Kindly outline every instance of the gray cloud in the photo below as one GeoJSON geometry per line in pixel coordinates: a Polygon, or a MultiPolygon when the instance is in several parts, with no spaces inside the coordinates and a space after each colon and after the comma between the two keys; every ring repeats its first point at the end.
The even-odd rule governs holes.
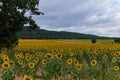
{"type": "Polygon", "coordinates": [[[41,27],[42,28],[52,30],[62,30],[67,31],[87,33],[100,35],[105,36],[119,36],[120,33],[118,32],[120,23],[120,1],[118,0],[83,0],[41,0],[40,2],[39,9],[45,13],[45,15],[43,16],[35,16],[33,17],[36,21],[41,27]],[[113,34],[110,33],[111,31],[115,33],[113,34]],[[83,28],[84,26],[84,30],[83,28]]]}

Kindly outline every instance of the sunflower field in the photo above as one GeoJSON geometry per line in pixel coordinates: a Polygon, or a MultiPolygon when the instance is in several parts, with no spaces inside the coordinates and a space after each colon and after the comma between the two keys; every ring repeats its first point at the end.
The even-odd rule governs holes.
{"type": "Polygon", "coordinates": [[[98,42],[100,43],[92,44],[89,40],[84,41],[82,40],[19,40],[19,45],[17,46],[12,50],[7,50],[4,48],[3,48],[1,53],[0,54],[0,80],[120,80],[120,44],[114,43],[112,42],[108,43],[104,43],[98,42]]]}

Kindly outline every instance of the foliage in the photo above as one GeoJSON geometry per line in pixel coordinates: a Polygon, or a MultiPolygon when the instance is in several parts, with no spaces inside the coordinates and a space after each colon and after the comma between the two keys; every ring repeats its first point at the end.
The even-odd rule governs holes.
{"type": "Polygon", "coordinates": [[[38,9],[37,5],[39,4],[39,0],[0,0],[0,49],[4,47],[9,48],[11,48],[15,46],[16,44],[17,46],[18,41],[17,32],[22,29],[25,24],[28,24],[29,26],[29,28],[33,28],[37,27],[37,25],[33,19],[32,20],[32,15],[39,15],[44,13],[38,11],[38,9]],[[27,13],[29,12],[30,14],[26,16],[26,12],[27,13]]]}
{"type": "Polygon", "coordinates": [[[120,38],[116,38],[115,37],[114,42],[119,43],[120,43],[120,38]]]}
{"type": "Polygon", "coordinates": [[[104,37],[100,37],[95,35],[85,34],[72,32],[60,31],[59,32],[55,31],[50,31],[42,29],[37,28],[34,30],[29,31],[27,28],[27,26],[25,26],[24,29],[19,32],[18,31],[18,36],[22,39],[82,39],[97,38],[106,38],[104,37]]]}
{"type": "Polygon", "coordinates": [[[96,43],[96,39],[95,38],[90,41],[95,44],[96,43]]]}

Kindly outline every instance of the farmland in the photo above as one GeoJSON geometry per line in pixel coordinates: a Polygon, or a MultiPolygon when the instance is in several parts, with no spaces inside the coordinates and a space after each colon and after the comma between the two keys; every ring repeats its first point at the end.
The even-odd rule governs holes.
{"type": "Polygon", "coordinates": [[[120,44],[114,43],[113,40],[97,40],[97,42],[96,44],[92,44],[91,41],[86,39],[87,40],[31,40],[27,39],[29,40],[19,40],[19,44],[12,50],[7,51],[7,50],[3,48],[3,50],[0,55],[0,71],[1,69],[0,75],[2,76],[1,79],[4,80],[119,80],[120,78],[120,52],[120,44]]]}

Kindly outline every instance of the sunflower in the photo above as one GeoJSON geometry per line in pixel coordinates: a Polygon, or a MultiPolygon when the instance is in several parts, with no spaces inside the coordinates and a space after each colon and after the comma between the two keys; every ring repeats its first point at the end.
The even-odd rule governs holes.
{"type": "Polygon", "coordinates": [[[8,62],[9,61],[9,57],[4,57],[3,60],[4,62],[8,62]]]}
{"type": "Polygon", "coordinates": [[[79,53],[82,57],[83,53],[82,52],[79,53]]]}
{"type": "Polygon", "coordinates": [[[25,55],[30,57],[32,55],[30,53],[26,53],[25,55]]]}
{"type": "Polygon", "coordinates": [[[39,61],[39,58],[37,57],[35,57],[33,61],[34,63],[35,61],[35,63],[39,61]]]}
{"type": "Polygon", "coordinates": [[[96,56],[97,54],[97,52],[92,53],[93,56],[96,56]]]}
{"type": "Polygon", "coordinates": [[[28,64],[29,68],[32,68],[30,69],[34,68],[35,64],[34,66],[34,63],[30,63],[28,64]]]}
{"type": "Polygon", "coordinates": [[[20,65],[24,63],[23,62],[22,60],[18,60],[18,62],[20,65]]]}
{"type": "Polygon", "coordinates": [[[56,56],[56,52],[53,51],[52,53],[53,57],[56,56]]]}
{"type": "Polygon", "coordinates": [[[74,60],[74,64],[77,65],[79,64],[79,61],[75,59],[74,60]]]}
{"type": "Polygon", "coordinates": [[[34,79],[30,76],[24,76],[23,80],[32,80],[34,79]]]}
{"type": "Polygon", "coordinates": [[[61,55],[63,54],[59,53],[57,55],[56,53],[56,58],[59,59],[63,56],[61,55]]]}
{"type": "Polygon", "coordinates": [[[67,64],[72,64],[72,59],[68,59],[67,62],[67,64]]]}
{"type": "Polygon", "coordinates": [[[24,57],[23,53],[21,56],[20,54],[20,58],[24,58],[24,57]]]}
{"type": "Polygon", "coordinates": [[[39,52],[39,56],[42,56],[44,54],[41,52],[39,52]]]}
{"type": "Polygon", "coordinates": [[[0,57],[4,58],[2,57],[4,57],[4,53],[0,53],[0,57]]]}
{"type": "Polygon", "coordinates": [[[37,52],[35,54],[36,56],[40,56],[38,55],[41,53],[37,52]]]}
{"type": "Polygon", "coordinates": [[[19,56],[21,55],[17,54],[14,56],[18,59],[21,57],[19,56]]]}
{"type": "Polygon", "coordinates": [[[9,62],[11,66],[14,66],[15,62],[12,60],[9,62]]]}
{"type": "Polygon", "coordinates": [[[0,50],[4,51],[8,49],[7,48],[3,48],[0,50]]]}
{"type": "Polygon", "coordinates": [[[2,62],[2,67],[3,69],[7,69],[10,68],[10,64],[8,62],[4,62],[3,64],[2,62]]]}
{"type": "Polygon", "coordinates": [[[0,57],[2,57],[2,53],[0,53],[0,57]]]}
{"type": "Polygon", "coordinates": [[[42,61],[42,64],[45,64],[46,62],[46,60],[44,58],[42,61]]]}
{"type": "Polygon", "coordinates": [[[48,58],[52,58],[53,57],[52,54],[48,53],[44,55],[46,56],[44,57],[48,58]]]}
{"type": "Polygon", "coordinates": [[[71,56],[73,56],[73,53],[71,52],[68,54],[71,56]]]}
{"type": "Polygon", "coordinates": [[[22,58],[24,58],[24,56],[22,52],[20,53],[19,53],[15,56],[17,59],[22,58]]]}
{"type": "Polygon", "coordinates": [[[119,70],[119,66],[114,66],[114,70],[117,71],[119,70]]]}
{"type": "Polygon", "coordinates": [[[111,52],[111,54],[112,56],[117,55],[113,52],[111,52]]]}
{"type": "Polygon", "coordinates": [[[113,57],[112,60],[113,64],[114,63],[118,60],[117,59],[113,57]]]}
{"type": "Polygon", "coordinates": [[[4,58],[9,58],[8,55],[4,54],[3,55],[4,58]]]}
{"type": "Polygon", "coordinates": [[[84,67],[83,66],[82,64],[78,64],[77,67],[78,70],[80,70],[84,67]]]}
{"type": "Polygon", "coordinates": [[[96,60],[92,60],[91,63],[91,65],[95,66],[97,63],[97,61],[96,60]]]}
{"type": "Polygon", "coordinates": [[[120,56],[120,52],[116,52],[116,56],[120,56]]]}
{"type": "Polygon", "coordinates": [[[106,56],[105,54],[103,57],[104,60],[107,60],[108,58],[107,54],[106,56]]]}
{"type": "Polygon", "coordinates": [[[31,56],[26,56],[25,59],[26,61],[31,60],[31,56]]]}

